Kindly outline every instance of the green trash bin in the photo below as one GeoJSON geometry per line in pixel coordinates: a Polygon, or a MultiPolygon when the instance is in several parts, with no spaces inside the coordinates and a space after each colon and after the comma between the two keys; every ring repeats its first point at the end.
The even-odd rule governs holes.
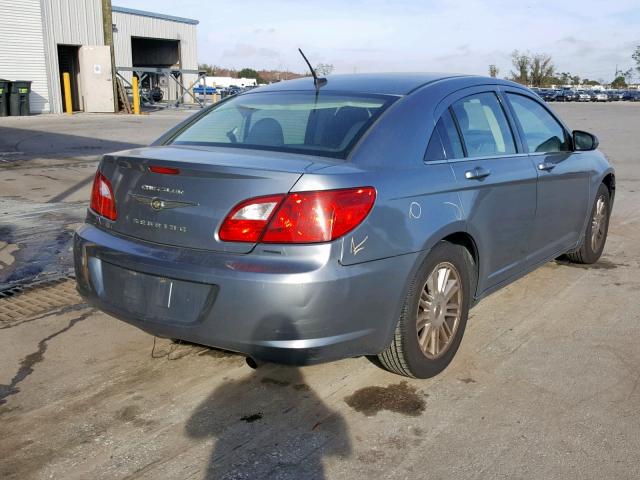
{"type": "Polygon", "coordinates": [[[9,96],[10,82],[4,79],[0,79],[0,117],[9,116],[9,96]]]}
{"type": "Polygon", "coordinates": [[[11,83],[9,105],[10,103],[10,116],[25,116],[30,114],[29,97],[31,89],[31,81],[12,81],[11,83]]]}

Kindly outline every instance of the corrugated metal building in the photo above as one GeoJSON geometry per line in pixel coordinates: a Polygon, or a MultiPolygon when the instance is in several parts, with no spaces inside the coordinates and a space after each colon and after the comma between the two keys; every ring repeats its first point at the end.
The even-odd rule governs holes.
{"type": "MultiPolygon", "coordinates": [[[[178,17],[158,14],[126,8],[113,6],[112,10],[114,29],[114,43],[115,59],[117,67],[152,67],[175,68],[187,70],[198,70],[197,55],[196,26],[199,21],[178,17]]],[[[166,98],[175,99],[177,94],[177,84],[172,81],[162,86],[166,98]]],[[[197,74],[183,74],[181,81],[187,87],[197,80],[197,74]]],[[[125,78],[130,79],[131,73],[121,72],[125,78]]]]}
{"type": "Polygon", "coordinates": [[[32,80],[32,91],[30,101],[32,110],[38,112],[49,111],[49,96],[47,76],[47,62],[45,54],[41,0],[23,0],[18,2],[13,0],[0,0],[0,78],[8,80],[32,80]]]}
{"type": "MultiPolygon", "coordinates": [[[[112,78],[89,54],[79,55],[82,47],[104,46],[103,18],[101,0],[0,0],[0,77],[9,80],[32,80],[31,111],[35,113],[63,113],[63,96],[61,84],[61,72],[66,71],[71,74],[73,108],[79,110],[90,109],[86,90],[94,78],[112,78]]],[[[112,13],[114,51],[117,67],[152,67],[197,70],[197,59],[196,20],[113,6],[112,13]]],[[[176,89],[171,81],[164,89],[169,98],[176,98],[176,89]]],[[[183,84],[189,86],[198,76],[184,74],[181,79],[183,84]]],[[[131,73],[125,72],[124,76],[131,79],[131,73]]]]}

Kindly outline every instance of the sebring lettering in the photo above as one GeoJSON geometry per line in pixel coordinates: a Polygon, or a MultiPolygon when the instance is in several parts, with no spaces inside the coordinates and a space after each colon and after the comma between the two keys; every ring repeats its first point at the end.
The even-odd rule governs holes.
{"type": "Polygon", "coordinates": [[[143,226],[155,229],[173,231],[183,233],[187,232],[187,226],[181,226],[169,224],[143,219],[133,218],[133,223],[143,226]]]}

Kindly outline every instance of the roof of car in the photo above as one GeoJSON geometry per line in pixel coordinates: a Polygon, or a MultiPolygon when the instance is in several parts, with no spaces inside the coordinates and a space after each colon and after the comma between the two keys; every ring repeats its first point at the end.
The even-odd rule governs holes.
{"type": "MultiPolygon", "coordinates": [[[[449,78],[462,77],[472,78],[473,77],[457,74],[433,73],[372,73],[370,74],[355,74],[333,75],[327,77],[327,83],[321,87],[321,91],[349,91],[363,93],[373,93],[395,95],[405,95],[424,85],[449,78]]],[[[252,91],[259,91],[314,90],[313,78],[309,76],[293,80],[284,81],[261,87],[252,91]]],[[[479,79],[484,77],[475,77],[479,79]]]]}

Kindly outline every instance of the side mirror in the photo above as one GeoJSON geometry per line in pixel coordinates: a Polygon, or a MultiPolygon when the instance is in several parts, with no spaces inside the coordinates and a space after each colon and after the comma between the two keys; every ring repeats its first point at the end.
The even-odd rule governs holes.
{"type": "Polygon", "coordinates": [[[594,135],[587,132],[578,130],[574,130],[572,133],[574,148],[577,151],[589,151],[594,150],[598,148],[599,142],[598,138],[594,135]]]}

